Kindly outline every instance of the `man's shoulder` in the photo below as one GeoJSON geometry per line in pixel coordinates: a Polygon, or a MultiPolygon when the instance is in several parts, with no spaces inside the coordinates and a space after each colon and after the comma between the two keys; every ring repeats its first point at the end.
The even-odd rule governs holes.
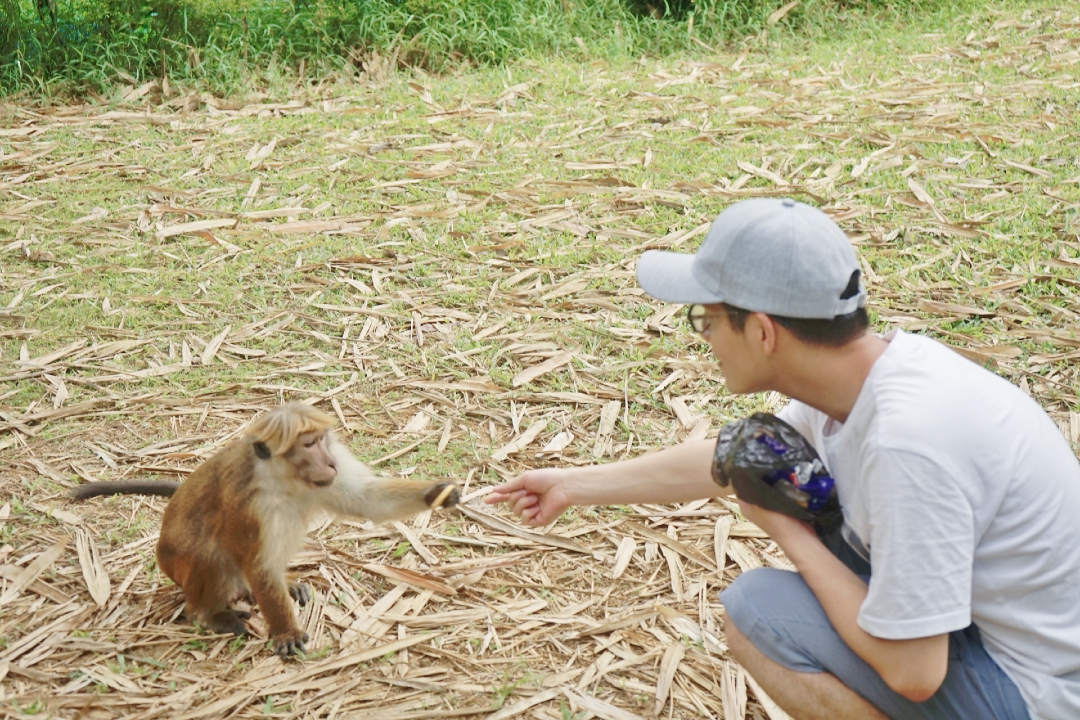
{"type": "Polygon", "coordinates": [[[956,470],[982,455],[1004,459],[1013,455],[1026,438],[1036,437],[1053,427],[1042,408],[1013,384],[968,360],[934,339],[909,334],[898,334],[873,369],[864,387],[857,407],[845,425],[844,451],[866,458],[875,451],[909,453],[932,460],[945,469],[956,470]]]}
{"type": "Polygon", "coordinates": [[[969,360],[944,344],[927,337],[903,333],[896,336],[868,379],[870,393],[877,411],[910,413],[927,420],[964,418],[969,421],[978,420],[973,416],[981,407],[1009,405],[1033,409],[1034,403],[1016,385],[969,360]]]}

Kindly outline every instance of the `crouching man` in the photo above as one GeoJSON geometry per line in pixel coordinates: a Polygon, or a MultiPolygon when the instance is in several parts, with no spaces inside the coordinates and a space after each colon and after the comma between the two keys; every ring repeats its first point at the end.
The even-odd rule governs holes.
{"type": "MultiPolygon", "coordinates": [[[[1041,408],[1017,388],[931,339],[898,331],[882,337],[869,333],[857,258],[842,231],[822,212],[792,200],[753,199],[734,204],[717,218],[696,255],[649,251],[639,261],[638,280],[647,293],[665,301],[688,304],[692,326],[708,341],[732,393],[778,391],[792,400],[779,415],[812,442],[835,480],[844,515],[842,531],[820,540],[808,524],[741,502],[742,512],[775,540],[799,572],[763,568],[744,573],[722,593],[730,651],[776,702],[796,719],[1075,720],[1080,717],[1080,465],[1057,428],[1041,408]]],[[[587,467],[534,469],[496,488],[487,502],[506,502],[527,525],[546,525],[572,505],[688,501],[718,494],[710,475],[713,441],[688,442],[631,460],[587,467]]]]}

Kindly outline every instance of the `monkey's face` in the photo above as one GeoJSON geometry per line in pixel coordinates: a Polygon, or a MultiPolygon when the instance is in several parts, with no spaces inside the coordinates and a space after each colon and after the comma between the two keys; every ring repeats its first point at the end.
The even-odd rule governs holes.
{"type": "Polygon", "coordinates": [[[329,436],[326,431],[300,434],[291,449],[284,454],[283,459],[293,467],[298,478],[305,483],[317,487],[325,487],[333,482],[337,474],[336,462],[329,449],[329,436]]]}

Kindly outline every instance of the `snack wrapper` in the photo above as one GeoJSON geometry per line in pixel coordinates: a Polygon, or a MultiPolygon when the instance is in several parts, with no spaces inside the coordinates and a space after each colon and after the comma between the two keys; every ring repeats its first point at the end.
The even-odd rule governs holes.
{"type": "Polygon", "coordinates": [[[733,486],[738,498],[767,509],[787,514],[812,525],[820,536],[836,530],[844,521],[833,478],[829,475],[815,449],[800,433],[784,421],[769,413],[758,413],[724,426],[718,435],[712,468],[714,482],[723,487],[733,486]]]}

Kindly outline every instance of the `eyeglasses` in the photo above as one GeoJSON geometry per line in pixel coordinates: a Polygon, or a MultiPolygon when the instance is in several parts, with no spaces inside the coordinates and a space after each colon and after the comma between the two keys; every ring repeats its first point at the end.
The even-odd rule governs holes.
{"type": "Polygon", "coordinates": [[[693,304],[688,307],[687,317],[690,324],[694,331],[702,335],[711,325],[709,319],[716,317],[733,314],[731,310],[726,310],[714,313],[709,313],[705,305],[698,304],[693,304]]]}

